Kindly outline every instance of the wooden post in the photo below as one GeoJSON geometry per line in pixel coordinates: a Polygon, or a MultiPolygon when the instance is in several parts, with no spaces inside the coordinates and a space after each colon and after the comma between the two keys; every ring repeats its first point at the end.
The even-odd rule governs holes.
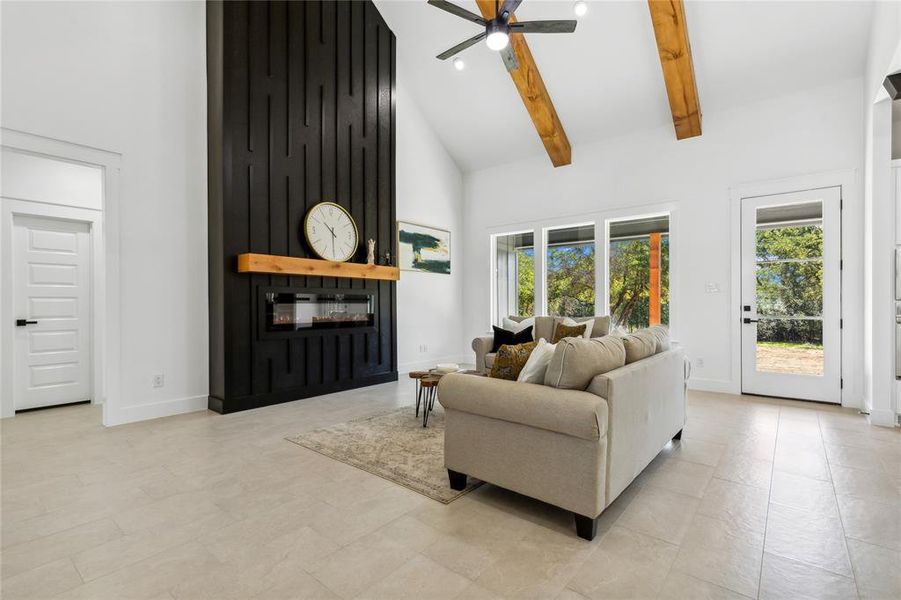
{"type": "Polygon", "coordinates": [[[649,325],[652,326],[661,324],[661,279],[660,275],[661,271],[661,233],[656,232],[649,235],[649,243],[650,247],[649,260],[649,325]]]}

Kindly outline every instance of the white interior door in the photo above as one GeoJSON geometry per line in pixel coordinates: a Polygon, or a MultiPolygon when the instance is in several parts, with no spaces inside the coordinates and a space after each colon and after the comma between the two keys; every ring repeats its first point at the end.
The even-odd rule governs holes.
{"type": "Polygon", "coordinates": [[[840,319],[841,259],[840,187],[742,199],[741,231],[742,295],[742,389],[743,393],[841,403],[841,323],[840,319]]]}
{"type": "Polygon", "coordinates": [[[14,402],[17,410],[90,400],[92,396],[90,319],[91,315],[91,236],[89,224],[33,217],[15,217],[13,225],[13,303],[16,317],[14,367],[14,402]]]}

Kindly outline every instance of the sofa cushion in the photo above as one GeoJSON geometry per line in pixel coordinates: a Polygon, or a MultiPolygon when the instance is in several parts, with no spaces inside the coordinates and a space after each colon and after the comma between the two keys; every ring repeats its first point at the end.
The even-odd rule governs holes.
{"type": "MultiPolygon", "coordinates": [[[[625,363],[630,364],[639,360],[646,358],[655,354],[657,342],[655,335],[646,330],[641,330],[616,338],[621,339],[625,349],[625,363]]],[[[607,336],[611,338],[617,336],[607,336]]]]}
{"type": "Polygon", "coordinates": [[[544,383],[548,386],[563,389],[572,389],[585,390],[594,377],[623,366],[626,361],[626,353],[622,339],[610,336],[587,340],[580,338],[567,338],[559,341],[547,370],[544,383]]]}
{"type": "Polygon", "coordinates": [[[515,345],[530,342],[533,340],[532,332],[533,328],[529,327],[517,332],[512,332],[493,325],[494,337],[492,351],[496,353],[502,345],[515,345]]]}
{"type": "Polygon", "coordinates": [[[554,344],[565,338],[573,338],[578,337],[583,338],[587,329],[587,324],[581,324],[569,325],[564,322],[560,322],[556,324],[552,338],[551,343],[554,344]]]}
{"type": "Polygon", "coordinates": [[[489,371],[495,360],[497,354],[493,352],[485,354],[485,367],[489,369],[489,371]]]}
{"type": "Polygon", "coordinates": [[[656,349],[655,353],[666,351],[671,349],[671,344],[668,327],[663,325],[648,327],[647,331],[655,337],[656,341],[656,349]]]}
{"type": "Polygon", "coordinates": [[[527,343],[515,345],[502,345],[498,351],[491,367],[490,377],[515,381],[518,377],[533,350],[538,343],[533,341],[527,343]]]}

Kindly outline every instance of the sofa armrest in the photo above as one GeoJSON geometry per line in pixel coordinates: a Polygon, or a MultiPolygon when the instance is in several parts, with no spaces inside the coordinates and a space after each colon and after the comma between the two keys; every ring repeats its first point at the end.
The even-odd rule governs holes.
{"type": "Polygon", "coordinates": [[[686,416],[684,349],[676,348],[632,363],[596,377],[586,390],[606,399],[608,406],[608,432],[607,499],[608,503],[617,497],[660,451],[683,427],[686,416]]]}
{"type": "Polygon", "coordinates": [[[485,363],[485,356],[492,351],[493,347],[494,339],[493,335],[475,337],[472,342],[472,348],[476,354],[476,369],[483,372],[487,372],[487,366],[485,363]]]}
{"type": "Polygon", "coordinates": [[[557,389],[548,386],[463,374],[449,374],[441,378],[438,389],[438,401],[447,409],[520,424],[588,440],[597,440],[607,434],[607,403],[602,397],[582,391],[557,389]]]}

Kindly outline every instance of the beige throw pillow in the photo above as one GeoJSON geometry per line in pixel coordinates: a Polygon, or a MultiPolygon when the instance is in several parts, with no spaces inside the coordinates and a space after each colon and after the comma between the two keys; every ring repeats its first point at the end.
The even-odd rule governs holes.
{"type": "Polygon", "coordinates": [[[617,338],[621,339],[625,349],[625,364],[630,364],[637,361],[654,355],[656,351],[657,341],[655,336],[650,332],[646,330],[640,330],[617,338]]]}
{"type": "Polygon", "coordinates": [[[601,316],[599,317],[594,317],[590,337],[601,337],[610,334],[610,316],[601,316]]]}
{"type": "Polygon", "coordinates": [[[544,384],[555,388],[584,390],[595,376],[611,371],[624,365],[626,361],[626,353],[622,339],[610,336],[588,340],[581,338],[565,338],[558,343],[545,375],[544,384]]]}

